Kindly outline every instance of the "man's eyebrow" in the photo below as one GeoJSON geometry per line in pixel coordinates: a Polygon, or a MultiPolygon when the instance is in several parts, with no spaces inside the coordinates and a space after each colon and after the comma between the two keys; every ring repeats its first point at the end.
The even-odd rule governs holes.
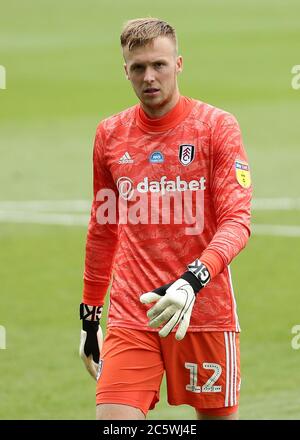
{"type": "MultiPolygon", "coordinates": [[[[146,63],[142,62],[137,61],[135,62],[131,65],[131,68],[138,66],[144,66],[145,64],[146,63]]],[[[164,59],[158,59],[156,60],[149,64],[163,63],[165,63],[168,61],[164,59]]]]}

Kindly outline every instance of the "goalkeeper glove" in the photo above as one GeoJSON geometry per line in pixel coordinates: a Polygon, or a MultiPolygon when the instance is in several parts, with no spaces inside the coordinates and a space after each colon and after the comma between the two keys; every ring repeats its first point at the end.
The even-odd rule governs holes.
{"type": "Polygon", "coordinates": [[[99,322],[102,312],[103,306],[91,306],[81,303],[80,306],[80,318],[82,321],[82,328],[80,338],[79,354],[83,361],[88,371],[95,380],[97,380],[97,373],[99,365],[100,353],[102,348],[103,340],[103,336],[101,327],[99,326],[99,322]]]}
{"type": "Polygon", "coordinates": [[[198,259],[188,265],[188,271],[182,274],[180,278],[174,282],[167,284],[142,295],[141,294],[140,300],[142,303],[147,304],[157,301],[156,303],[147,313],[148,318],[150,318],[149,327],[156,328],[166,322],[166,323],[159,332],[160,337],[165,337],[178,325],[179,325],[175,336],[177,340],[183,339],[187,331],[190,321],[192,311],[197,294],[201,289],[207,285],[210,280],[210,275],[206,266],[198,259]]]}

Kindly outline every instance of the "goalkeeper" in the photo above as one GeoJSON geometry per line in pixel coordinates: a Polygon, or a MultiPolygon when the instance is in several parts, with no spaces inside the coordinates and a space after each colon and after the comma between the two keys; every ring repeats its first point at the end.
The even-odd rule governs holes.
{"type": "Polygon", "coordinates": [[[229,263],[245,246],[250,235],[250,204],[252,191],[249,167],[238,123],[230,113],[195,99],[180,95],[177,79],[183,68],[183,59],[178,53],[176,34],[173,27],[160,19],[147,18],[127,21],[121,35],[125,74],[139,100],[138,104],[102,121],[97,128],[93,156],[94,196],[87,236],[83,296],[80,312],[82,322],[80,354],[89,372],[97,381],[96,391],[97,419],[143,419],[158,401],[162,378],[166,373],[168,401],[171,405],[187,404],[194,407],[197,419],[237,419],[240,387],[239,325],[229,263]],[[103,342],[101,324],[102,308],[110,282],[111,286],[106,336],[103,342]]]}

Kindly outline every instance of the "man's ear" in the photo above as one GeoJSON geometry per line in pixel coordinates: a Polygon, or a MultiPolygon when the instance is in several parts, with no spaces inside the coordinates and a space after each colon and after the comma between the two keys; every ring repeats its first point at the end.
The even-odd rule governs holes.
{"type": "Polygon", "coordinates": [[[176,63],[177,67],[177,72],[178,74],[182,72],[183,70],[183,60],[182,56],[178,56],[177,59],[176,63]]]}
{"type": "Polygon", "coordinates": [[[123,65],[125,72],[126,79],[129,80],[128,72],[126,63],[123,64],[123,65]]]}

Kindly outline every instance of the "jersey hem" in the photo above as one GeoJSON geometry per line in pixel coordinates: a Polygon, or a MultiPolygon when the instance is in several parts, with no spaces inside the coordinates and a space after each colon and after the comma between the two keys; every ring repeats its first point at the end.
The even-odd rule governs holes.
{"type": "MultiPolygon", "coordinates": [[[[221,327],[215,326],[208,327],[206,326],[189,326],[187,332],[221,332],[226,331],[226,332],[230,331],[231,332],[240,333],[241,329],[237,329],[235,325],[231,325],[229,326],[219,326],[221,327]]],[[[109,324],[107,324],[107,328],[111,328],[116,327],[121,328],[125,328],[143,331],[153,332],[157,332],[161,329],[153,329],[146,325],[145,326],[141,325],[137,325],[132,323],[116,321],[116,322],[109,324]]],[[[172,333],[176,333],[177,328],[171,332],[172,333]]]]}

